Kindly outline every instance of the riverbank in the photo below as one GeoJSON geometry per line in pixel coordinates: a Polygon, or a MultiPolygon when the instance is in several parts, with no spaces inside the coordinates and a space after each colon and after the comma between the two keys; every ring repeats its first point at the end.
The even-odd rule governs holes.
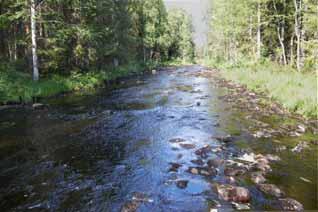
{"type": "Polygon", "coordinates": [[[144,64],[140,63],[131,63],[131,64],[103,71],[79,72],[74,72],[67,76],[63,76],[55,74],[42,79],[38,82],[33,82],[31,75],[28,73],[23,73],[9,68],[6,70],[0,70],[0,105],[13,104],[18,104],[31,102],[34,97],[39,98],[54,96],[59,94],[71,92],[82,92],[93,91],[97,88],[105,85],[105,83],[115,80],[119,78],[143,73],[157,67],[159,64],[151,63],[144,64]]]}
{"type": "Polygon", "coordinates": [[[317,119],[318,110],[317,101],[317,73],[298,72],[291,68],[287,67],[283,67],[273,63],[265,63],[261,64],[249,63],[239,63],[235,65],[211,63],[206,63],[207,66],[218,69],[221,75],[227,80],[244,85],[249,89],[256,92],[263,92],[270,97],[270,101],[277,102],[289,111],[295,113],[299,114],[307,118],[317,119]]]}

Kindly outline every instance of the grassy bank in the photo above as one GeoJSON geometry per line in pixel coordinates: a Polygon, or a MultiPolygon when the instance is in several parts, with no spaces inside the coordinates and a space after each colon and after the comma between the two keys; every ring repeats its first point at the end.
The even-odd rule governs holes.
{"type": "Polygon", "coordinates": [[[275,101],[281,104],[290,111],[300,114],[308,118],[317,118],[318,111],[317,100],[317,73],[308,73],[298,72],[289,67],[283,67],[277,64],[266,62],[262,64],[249,63],[245,62],[245,63],[242,62],[235,65],[231,65],[223,63],[210,63],[208,65],[219,69],[224,78],[245,85],[250,89],[256,91],[261,91],[265,92],[275,101]]]}
{"type": "Polygon", "coordinates": [[[73,73],[68,76],[55,75],[42,79],[38,82],[33,82],[30,73],[25,73],[15,70],[9,66],[5,66],[0,69],[0,104],[23,102],[30,102],[33,97],[46,97],[55,95],[66,92],[90,90],[94,89],[103,85],[105,81],[110,81],[119,78],[140,73],[146,70],[150,70],[157,65],[152,63],[144,64],[136,63],[132,63],[127,65],[112,69],[103,71],[92,71],[85,73],[80,72],[78,73],[73,73]]]}

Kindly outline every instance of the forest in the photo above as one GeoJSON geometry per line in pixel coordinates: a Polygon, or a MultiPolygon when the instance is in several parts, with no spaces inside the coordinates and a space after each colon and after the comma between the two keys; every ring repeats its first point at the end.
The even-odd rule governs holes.
{"type": "Polygon", "coordinates": [[[224,1],[220,0],[212,0],[211,2],[209,44],[205,52],[206,64],[220,68],[226,78],[248,85],[249,88],[267,92],[273,98],[292,111],[300,113],[306,116],[317,117],[318,110],[317,105],[317,83],[318,57],[318,5],[317,0],[243,0],[239,1],[231,0],[224,1]]]}
{"type": "Polygon", "coordinates": [[[163,0],[123,0],[119,1],[109,0],[69,0],[65,1],[47,0],[8,0],[0,2],[0,103],[28,101],[33,97],[40,96],[49,96],[57,93],[94,87],[104,81],[147,69],[161,62],[178,58],[185,61],[194,61],[194,44],[192,40],[192,26],[191,17],[181,10],[167,12],[163,0]],[[37,83],[34,83],[31,78],[35,81],[41,80],[37,83]]]}

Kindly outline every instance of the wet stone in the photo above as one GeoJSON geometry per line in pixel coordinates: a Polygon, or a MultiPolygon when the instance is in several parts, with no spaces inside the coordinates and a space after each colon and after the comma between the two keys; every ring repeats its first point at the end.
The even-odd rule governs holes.
{"type": "Polygon", "coordinates": [[[218,167],[224,163],[224,160],[220,159],[210,159],[209,161],[208,159],[207,165],[210,167],[218,167]]]}
{"type": "Polygon", "coordinates": [[[232,201],[240,203],[247,203],[249,202],[251,198],[249,190],[245,189],[247,188],[233,186],[231,185],[217,185],[217,192],[220,198],[221,198],[226,201],[232,201]]]}
{"type": "Polygon", "coordinates": [[[182,167],[182,165],[178,163],[176,163],[170,162],[172,163],[168,163],[172,166],[169,168],[169,172],[177,172],[180,167],[182,167]]]}
{"type": "Polygon", "coordinates": [[[181,189],[185,189],[186,188],[188,184],[188,180],[180,180],[176,181],[176,186],[181,189]]]}
{"type": "Polygon", "coordinates": [[[283,197],[285,195],[284,192],[279,189],[276,185],[272,184],[259,184],[258,187],[263,193],[273,196],[278,197],[283,197]]]}
{"type": "Polygon", "coordinates": [[[305,149],[309,148],[309,144],[308,146],[307,142],[303,141],[301,142],[299,142],[291,151],[295,153],[299,153],[303,151],[305,149]]]}
{"type": "Polygon", "coordinates": [[[195,160],[191,160],[192,163],[200,166],[204,165],[204,161],[201,159],[197,159],[195,160]]]}
{"type": "Polygon", "coordinates": [[[227,143],[232,142],[234,141],[234,137],[230,136],[232,135],[226,135],[228,136],[213,137],[211,137],[221,142],[227,143]]]}
{"type": "Polygon", "coordinates": [[[303,205],[296,200],[291,198],[286,198],[282,199],[279,199],[280,206],[281,210],[288,211],[303,211],[304,209],[303,205]]]}
{"type": "Polygon", "coordinates": [[[194,149],[196,146],[193,144],[185,143],[181,143],[180,146],[185,149],[194,149]]]}
{"type": "Polygon", "coordinates": [[[281,160],[279,156],[274,155],[270,154],[268,154],[264,157],[268,160],[271,161],[280,161],[281,160]]]}
{"type": "Polygon", "coordinates": [[[121,209],[121,212],[133,212],[137,211],[138,208],[140,204],[138,201],[128,201],[130,202],[126,202],[121,209]]]}
{"type": "Polygon", "coordinates": [[[239,211],[244,210],[242,211],[250,210],[250,205],[248,204],[242,204],[234,202],[231,203],[231,204],[233,208],[239,211]]]}
{"type": "Polygon", "coordinates": [[[172,143],[180,143],[185,142],[185,140],[181,138],[172,138],[174,139],[170,139],[169,142],[172,143]]]}
{"type": "Polygon", "coordinates": [[[225,167],[224,174],[224,175],[229,176],[238,176],[243,175],[245,174],[247,170],[245,168],[241,167],[227,167],[226,169],[225,167]]]}
{"type": "Polygon", "coordinates": [[[209,145],[207,145],[195,151],[195,154],[203,158],[207,158],[209,153],[212,151],[212,147],[209,145]]]}
{"type": "Polygon", "coordinates": [[[216,170],[209,167],[189,167],[188,172],[190,172],[190,173],[195,175],[210,176],[214,176],[218,173],[217,172],[216,170]]]}
{"type": "Polygon", "coordinates": [[[266,180],[264,176],[261,174],[263,173],[255,172],[251,174],[251,180],[256,184],[260,184],[265,182],[266,180]]]}

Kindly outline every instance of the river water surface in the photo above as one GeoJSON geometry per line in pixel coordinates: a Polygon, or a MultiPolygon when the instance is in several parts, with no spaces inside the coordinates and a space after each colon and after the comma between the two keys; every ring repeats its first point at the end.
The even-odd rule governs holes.
{"type": "MultiPolygon", "coordinates": [[[[198,158],[194,151],[208,144],[214,149],[222,147],[223,151],[210,153],[208,157],[227,160],[249,152],[278,155],[282,160],[272,164],[272,171],[265,176],[269,182],[275,184],[285,192],[287,196],[295,199],[304,205],[305,209],[312,210],[317,209],[317,146],[312,145],[299,154],[289,151],[301,140],[312,138],[311,134],[297,137],[254,138],[248,131],[252,124],[245,118],[249,113],[233,109],[219,98],[227,91],[221,88],[217,88],[210,79],[192,74],[201,70],[200,65],[163,70],[154,75],[149,75],[121,81],[114,89],[101,90],[97,94],[80,96],[74,94],[47,100],[50,107],[46,110],[35,110],[24,108],[13,108],[0,111],[0,211],[120,211],[126,204],[139,197],[143,199],[138,206],[138,211],[208,211],[218,205],[220,211],[234,211],[231,204],[220,199],[213,188],[214,183],[224,183],[224,175],[220,166],[217,176],[209,177],[191,174],[186,170],[194,164],[190,161],[198,158]],[[229,135],[235,135],[235,142],[225,145],[212,137],[229,135]],[[190,146],[182,146],[170,139],[181,139],[190,146]],[[187,186],[177,187],[178,180],[187,180],[187,186]],[[176,171],[171,171],[171,163],[176,163],[181,166],[176,171]],[[288,147],[283,151],[275,151],[280,146],[288,147]]],[[[250,206],[252,210],[275,209],[275,199],[260,192],[255,185],[243,177],[238,180],[237,184],[250,190],[252,198],[250,206]]],[[[265,118],[259,117],[263,122],[273,125],[297,121],[274,116],[265,118]]]]}

